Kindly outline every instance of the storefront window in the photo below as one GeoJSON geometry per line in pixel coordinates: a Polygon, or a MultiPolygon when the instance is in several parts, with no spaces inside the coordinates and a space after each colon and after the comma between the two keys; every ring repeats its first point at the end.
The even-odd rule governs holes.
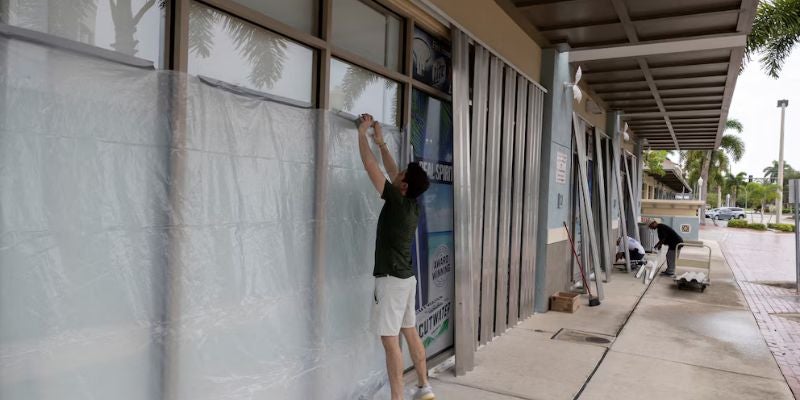
{"type": "Polygon", "coordinates": [[[421,205],[418,230],[413,242],[412,262],[417,278],[417,298],[416,309],[419,332],[428,356],[432,357],[452,346],[454,342],[453,312],[455,280],[454,247],[453,140],[452,105],[425,94],[417,89],[412,91],[412,118],[410,128],[410,140],[413,150],[413,157],[427,172],[431,181],[430,188],[417,200],[421,205]]]}
{"type": "Polygon", "coordinates": [[[313,51],[286,38],[198,3],[192,3],[189,21],[189,56],[188,73],[195,75],[208,77],[234,85],[266,93],[280,99],[288,99],[308,105],[312,105],[312,89],[313,51]]]}
{"type": "Polygon", "coordinates": [[[399,127],[399,84],[362,68],[334,59],[331,66],[331,78],[330,97],[331,105],[334,110],[346,112],[354,116],[363,113],[369,113],[382,123],[399,127]]]}
{"type": "Polygon", "coordinates": [[[65,38],[154,62],[158,66],[162,66],[162,27],[164,11],[162,2],[149,0],[108,1],[102,0],[0,0],[0,22],[65,38]]]}
{"type": "Polygon", "coordinates": [[[394,70],[398,70],[400,66],[401,31],[401,19],[376,5],[368,5],[358,0],[334,0],[332,18],[332,43],[336,46],[361,56],[368,60],[394,70]]]}
{"type": "Polygon", "coordinates": [[[316,34],[315,16],[317,15],[316,10],[317,1],[313,0],[294,0],[290,1],[282,0],[234,0],[236,2],[269,16],[294,28],[310,34],[316,34]]]}
{"type": "Polygon", "coordinates": [[[450,94],[452,91],[451,68],[451,53],[449,43],[436,38],[419,28],[415,28],[412,52],[413,78],[440,90],[445,93],[450,94]]]}

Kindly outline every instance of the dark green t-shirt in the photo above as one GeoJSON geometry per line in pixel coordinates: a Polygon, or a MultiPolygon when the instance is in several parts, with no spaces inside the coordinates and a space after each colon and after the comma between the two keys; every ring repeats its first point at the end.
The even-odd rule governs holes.
{"type": "Polygon", "coordinates": [[[381,196],[385,202],[378,219],[375,256],[374,276],[388,275],[403,279],[414,276],[411,259],[411,245],[415,231],[418,225],[419,209],[416,199],[410,199],[403,196],[398,189],[387,180],[384,185],[384,189],[381,196]]]}

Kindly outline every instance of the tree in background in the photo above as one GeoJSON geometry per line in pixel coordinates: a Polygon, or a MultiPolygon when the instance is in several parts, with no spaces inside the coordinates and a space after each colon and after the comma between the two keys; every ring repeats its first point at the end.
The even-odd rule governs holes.
{"type": "Polygon", "coordinates": [[[774,202],[777,198],[777,185],[773,184],[763,184],[756,182],[751,182],[746,185],[747,197],[747,202],[752,205],[755,210],[761,214],[761,223],[763,223],[764,213],[767,203],[774,202]]]}
{"type": "MultiPolygon", "coordinates": [[[[771,165],[763,169],[764,174],[764,178],[766,178],[773,182],[777,183],[778,171],[778,161],[774,160],[771,165]]],[[[793,179],[794,176],[798,175],[798,171],[794,169],[786,162],[784,162],[784,186],[788,184],[788,179],[793,179]]]]}
{"type": "Polygon", "coordinates": [[[665,150],[647,150],[643,152],[643,159],[649,173],[660,176],[662,176],[666,173],[663,167],[663,163],[667,158],[669,151],[665,150]]]}
{"type": "Polygon", "coordinates": [[[746,51],[746,56],[749,61],[754,54],[761,54],[760,60],[764,71],[773,78],[778,78],[784,63],[793,49],[800,41],[800,0],[775,0],[771,1],[762,1],[758,6],[752,30],[748,37],[746,51]]]}
{"type": "MultiPolygon", "coordinates": [[[[783,185],[783,199],[784,203],[788,203],[789,181],[793,179],[800,179],[800,171],[793,169],[788,163],[784,162],[783,185]]],[[[778,161],[773,160],[772,165],[763,169],[764,174],[764,178],[768,179],[771,182],[777,183],[778,171],[778,161]]]]}
{"type": "MultiPolygon", "coordinates": [[[[689,182],[694,185],[701,176],[704,183],[698,189],[704,200],[708,200],[708,187],[717,189],[718,194],[717,198],[721,197],[721,188],[724,183],[724,171],[728,170],[731,161],[738,162],[744,154],[745,148],[744,142],[737,136],[733,134],[727,134],[722,137],[720,146],[714,150],[691,150],[684,152],[681,156],[684,169],[688,174],[689,182]]],[[[726,130],[733,130],[739,134],[743,131],[742,123],[735,119],[728,119],[725,124],[726,130]]],[[[700,211],[702,216],[705,212],[705,204],[700,211]]],[[[705,221],[701,219],[701,224],[705,225],[705,221]]]]}
{"type": "Polygon", "coordinates": [[[738,203],[740,190],[746,185],[747,174],[744,172],[740,172],[735,175],[728,173],[725,175],[724,184],[724,194],[731,194],[731,204],[735,205],[738,203]]]}

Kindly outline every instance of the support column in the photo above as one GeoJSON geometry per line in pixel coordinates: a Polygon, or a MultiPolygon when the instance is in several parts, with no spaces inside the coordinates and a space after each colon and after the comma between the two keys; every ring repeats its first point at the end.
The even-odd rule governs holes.
{"type": "Polygon", "coordinates": [[[538,171],[525,171],[529,173],[538,173],[541,178],[539,194],[539,204],[537,230],[535,282],[535,312],[544,312],[548,311],[548,297],[554,289],[565,290],[564,283],[569,281],[569,269],[570,249],[561,223],[569,221],[570,187],[570,162],[572,155],[571,143],[572,117],[573,108],[571,91],[565,90],[564,83],[571,80],[568,53],[552,49],[543,49],[542,54],[542,64],[541,81],[549,93],[544,97],[541,154],[538,171]],[[563,163],[557,165],[560,157],[567,157],[563,163]]]}

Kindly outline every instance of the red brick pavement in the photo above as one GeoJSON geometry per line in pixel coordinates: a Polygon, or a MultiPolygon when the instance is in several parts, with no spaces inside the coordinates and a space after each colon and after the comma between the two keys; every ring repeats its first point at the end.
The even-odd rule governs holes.
{"type": "MultiPolygon", "coordinates": [[[[777,275],[788,276],[787,269],[794,270],[793,257],[776,257],[772,250],[756,244],[766,240],[783,242],[787,237],[773,237],[774,233],[738,232],[729,234],[724,234],[720,242],[726,259],[738,282],[763,335],[796,399],[800,399],[800,299],[795,290],[764,283],[777,275]],[[788,318],[787,314],[795,314],[796,319],[788,318]],[[791,265],[785,262],[791,258],[791,265]],[[752,235],[771,235],[769,237],[752,235]]],[[[784,247],[783,252],[791,252],[791,247],[784,247]]]]}

